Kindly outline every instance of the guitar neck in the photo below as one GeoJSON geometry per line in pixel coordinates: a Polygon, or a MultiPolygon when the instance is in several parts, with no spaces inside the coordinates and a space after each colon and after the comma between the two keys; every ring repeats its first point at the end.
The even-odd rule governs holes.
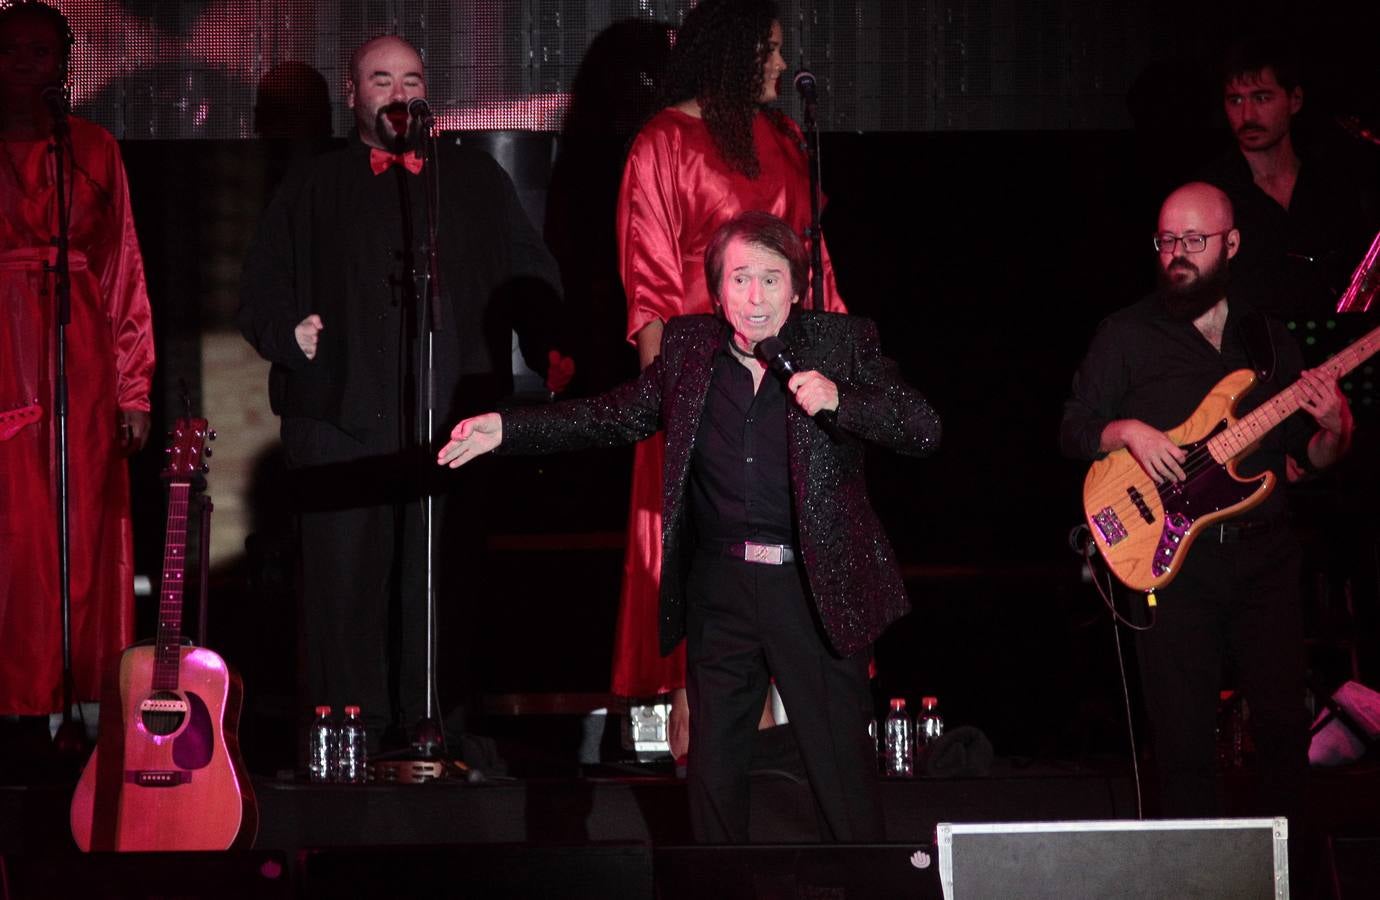
{"type": "MultiPolygon", "coordinates": [[[[1225,462],[1234,458],[1259,442],[1266,434],[1292,414],[1301,408],[1303,397],[1300,381],[1296,381],[1208,442],[1209,451],[1218,462],[1225,462]]],[[[1333,379],[1340,378],[1353,370],[1380,348],[1380,327],[1377,327],[1318,367],[1333,379]]]]}
{"type": "Polygon", "coordinates": [[[159,617],[156,637],[153,688],[157,690],[177,690],[182,629],[187,516],[191,484],[185,481],[170,483],[164,561],[160,594],[159,617]]]}

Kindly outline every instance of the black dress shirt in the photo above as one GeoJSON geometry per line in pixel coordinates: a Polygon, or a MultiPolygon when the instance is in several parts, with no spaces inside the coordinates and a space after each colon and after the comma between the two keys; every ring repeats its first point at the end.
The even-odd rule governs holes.
{"type": "Polygon", "coordinates": [[[730,330],[725,326],[723,344],[714,356],[712,373],[704,411],[696,437],[688,486],[688,507],[699,545],[706,548],[737,544],[749,540],[762,543],[793,545],[786,420],[786,408],[790,400],[782,383],[767,372],[754,395],[752,373],[735,357],[730,330]]]}
{"type": "MultiPolygon", "coordinates": [[[[1163,432],[1175,428],[1190,416],[1217,383],[1233,370],[1254,368],[1247,346],[1243,324],[1247,316],[1258,314],[1242,301],[1231,299],[1220,352],[1191,323],[1170,317],[1157,297],[1151,296],[1108,317],[1099,327],[1088,353],[1074,377],[1072,395],[1065,404],[1060,434],[1061,450],[1070,457],[1091,461],[1103,455],[1099,449],[1102,432],[1113,419],[1138,419],[1163,432]]],[[[1283,479],[1286,453],[1308,469],[1307,445],[1316,428],[1312,419],[1298,411],[1265,436],[1258,450],[1240,462],[1237,472],[1246,478],[1268,469],[1283,479]]],[[[1267,319],[1277,359],[1272,376],[1246,393],[1237,406],[1237,416],[1244,415],[1297,380],[1302,367],[1300,352],[1290,333],[1275,320],[1267,319]]],[[[1265,518],[1283,512],[1284,492],[1276,490],[1250,517],[1265,518]]]]}
{"type": "Polygon", "coordinates": [[[1227,193],[1234,207],[1234,223],[1241,233],[1240,251],[1231,263],[1232,284],[1259,310],[1287,322],[1325,319],[1331,314],[1354,269],[1363,257],[1380,223],[1380,208],[1374,163],[1367,165],[1345,146],[1298,145],[1302,162],[1287,210],[1255,184],[1249,165],[1237,149],[1232,150],[1201,171],[1202,178],[1227,193]]]}

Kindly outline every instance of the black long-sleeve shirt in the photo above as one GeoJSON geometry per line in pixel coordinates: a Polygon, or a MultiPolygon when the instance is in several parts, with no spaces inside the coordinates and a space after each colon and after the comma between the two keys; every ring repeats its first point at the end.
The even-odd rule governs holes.
{"type": "MultiPolygon", "coordinates": [[[[245,261],[238,320],[245,337],[273,366],[269,387],[273,410],[283,416],[321,419],[355,435],[388,425],[396,415],[406,375],[404,331],[411,295],[410,262],[425,270],[425,179],[396,166],[375,176],[369,164],[369,148],[355,135],[344,148],[315,158],[288,177],[264,214],[245,261]],[[294,327],[313,312],[323,319],[316,358],[308,360],[295,342],[294,327]]],[[[509,178],[490,156],[443,139],[439,143],[440,210],[438,228],[442,330],[434,335],[439,422],[448,424],[464,413],[488,407],[511,387],[511,333],[540,334],[532,349],[548,343],[558,313],[559,271],[523,210],[509,178]]]]}
{"type": "Polygon", "coordinates": [[[1374,154],[1364,158],[1342,146],[1323,146],[1315,143],[1299,146],[1302,162],[1287,210],[1255,183],[1245,157],[1234,148],[1200,171],[1200,177],[1226,191],[1234,207],[1234,224],[1241,232],[1240,251],[1231,262],[1233,287],[1258,309],[1283,321],[1324,319],[1331,314],[1356,265],[1361,261],[1380,223],[1380,198],[1374,154]]]}
{"type": "Polygon", "coordinates": [[[731,329],[725,324],[724,344],[715,354],[709,388],[694,445],[687,491],[688,510],[700,545],[709,547],[738,544],[746,540],[775,544],[794,544],[789,475],[786,411],[790,399],[782,383],[768,372],[754,394],[751,372],[733,356],[731,329]]]}
{"type": "MultiPolygon", "coordinates": [[[[1231,299],[1220,352],[1191,323],[1170,317],[1157,297],[1151,296],[1106,318],[1098,328],[1085,358],[1074,376],[1071,397],[1065,402],[1059,440],[1064,455],[1083,460],[1099,459],[1101,434],[1114,419],[1138,419],[1164,432],[1186,421],[1221,378],[1238,369],[1254,369],[1243,327],[1246,317],[1259,315],[1243,302],[1231,299]]],[[[1238,472],[1245,478],[1268,469],[1283,479],[1286,453],[1308,468],[1307,445],[1317,427],[1307,415],[1298,411],[1269,433],[1256,451],[1239,463],[1238,472]]],[[[1300,352],[1290,333],[1279,322],[1266,318],[1277,360],[1269,379],[1257,385],[1242,398],[1235,412],[1242,416],[1296,381],[1302,368],[1300,352]]],[[[1283,492],[1276,491],[1250,515],[1259,519],[1283,513],[1283,492]]]]}

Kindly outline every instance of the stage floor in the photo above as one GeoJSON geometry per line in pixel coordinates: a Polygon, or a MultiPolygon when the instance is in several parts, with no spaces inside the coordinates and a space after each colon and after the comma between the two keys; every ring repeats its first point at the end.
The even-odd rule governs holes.
{"type": "MultiPolygon", "coordinates": [[[[439,896],[685,896],[683,879],[710,875],[683,846],[689,844],[684,782],[670,776],[494,779],[478,784],[445,781],[418,785],[313,785],[259,778],[254,783],[261,825],[252,851],[242,854],[80,855],[73,846],[66,826],[71,787],[67,782],[0,786],[0,898],[76,896],[333,896],[349,885],[352,896],[388,896],[390,879],[402,876],[410,888],[468,870],[472,880],[441,883],[439,896]],[[652,876],[673,870],[680,872],[674,891],[652,876]],[[210,882],[188,884],[197,871],[209,873],[210,882]],[[150,880],[154,860],[164,878],[150,880]]],[[[1126,769],[1112,761],[1101,767],[998,760],[987,777],[882,782],[889,847],[795,849],[818,838],[808,787],[784,772],[758,772],[753,779],[753,836],[759,855],[726,850],[723,865],[783,872],[796,879],[802,864],[823,865],[826,857],[854,875],[881,878],[880,870],[916,852],[932,855],[935,825],[940,822],[1050,821],[1136,818],[1135,789],[1126,769]]],[[[1310,810],[1324,833],[1348,841],[1352,857],[1367,859],[1380,835],[1380,763],[1310,772],[1310,810]]],[[[896,883],[896,896],[938,896],[938,876],[928,871],[922,883],[896,883]]],[[[1225,779],[1229,806],[1248,790],[1244,775],[1225,779]]],[[[873,881],[870,887],[819,896],[890,896],[873,881]]],[[[807,896],[766,892],[746,896],[807,896]]]]}

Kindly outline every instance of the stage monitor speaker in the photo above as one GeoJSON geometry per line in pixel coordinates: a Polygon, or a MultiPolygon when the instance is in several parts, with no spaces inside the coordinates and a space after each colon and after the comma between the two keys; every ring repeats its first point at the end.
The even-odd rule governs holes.
{"type": "Polygon", "coordinates": [[[645,845],[591,843],[565,846],[521,844],[475,844],[317,849],[302,851],[300,870],[306,898],[442,897],[499,900],[551,897],[601,899],[620,897],[652,897],[651,855],[645,845]]]}
{"type": "Polygon", "coordinates": [[[1283,818],[1125,821],[1121,820],[937,825],[941,882],[946,900],[977,898],[1263,898],[1288,898],[1287,821],[1283,818]]]}
{"type": "Polygon", "coordinates": [[[938,861],[930,844],[755,844],[731,846],[658,846],[652,851],[657,900],[784,900],[788,898],[835,898],[839,900],[940,900],[938,861]]]}
{"type": "Polygon", "coordinates": [[[248,897],[265,900],[287,900],[295,895],[284,852],[267,850],[208,852],[81,853],[67,852],[8,854],[0,857],[0,896],[8,900],[75,898],[117,898],[125,900],[140,898],[185,898],[189,900],[238,900],[248,897]]]}

